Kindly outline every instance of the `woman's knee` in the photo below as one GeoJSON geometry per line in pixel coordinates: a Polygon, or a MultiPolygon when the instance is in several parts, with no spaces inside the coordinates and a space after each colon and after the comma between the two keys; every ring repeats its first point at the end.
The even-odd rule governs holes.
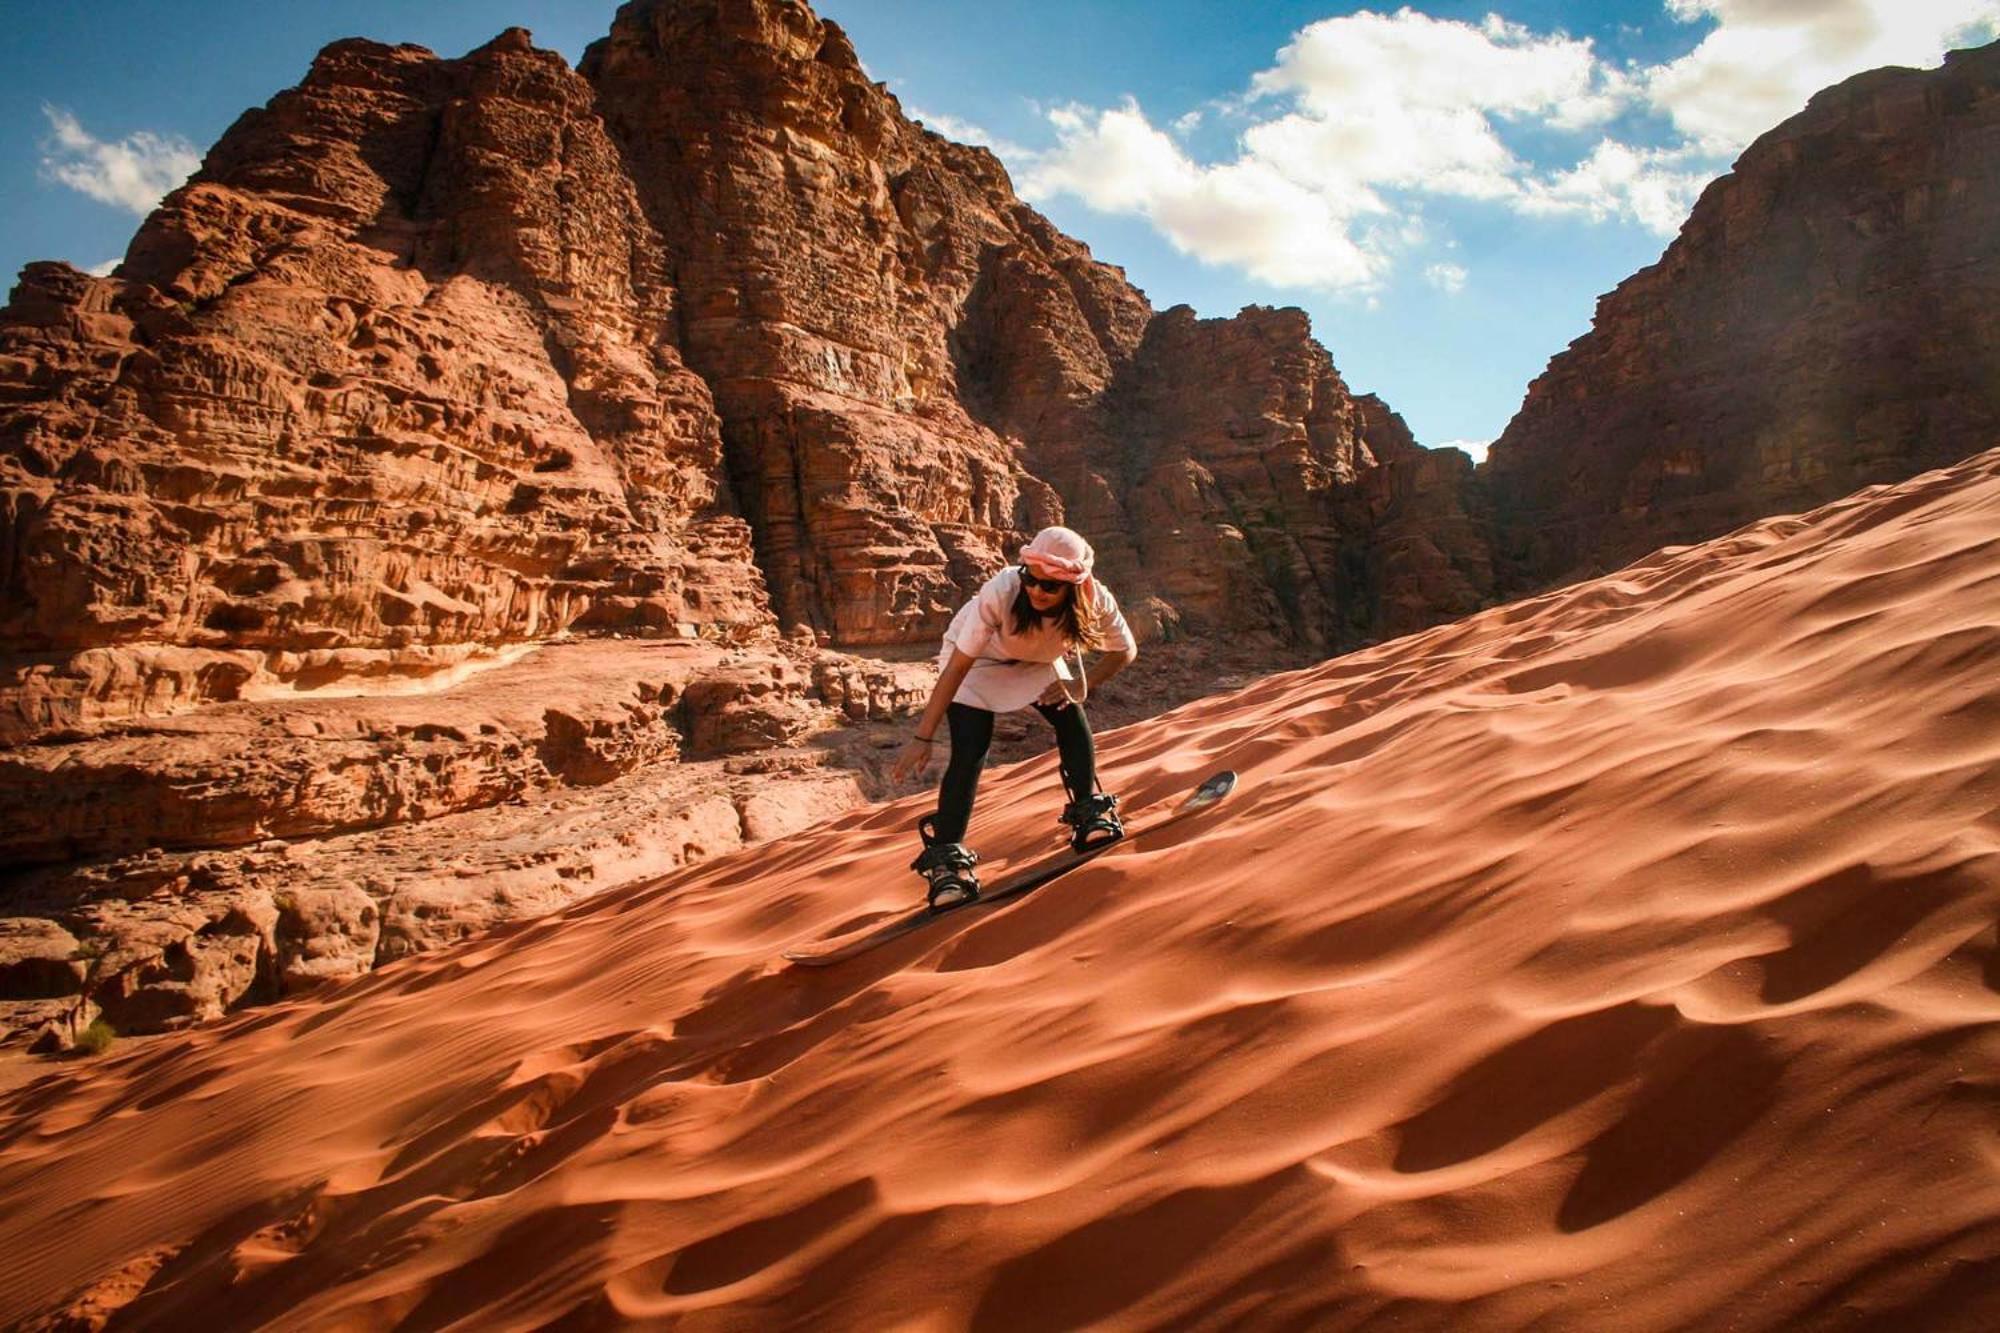
{"type": "Polygon", "coordinates": [[[1037,705],[1056,733],[1059,740],[1089,739],[1092,735],[1087,716],[1080,705],[1073,704],[1060,709],[1037,705]]]}

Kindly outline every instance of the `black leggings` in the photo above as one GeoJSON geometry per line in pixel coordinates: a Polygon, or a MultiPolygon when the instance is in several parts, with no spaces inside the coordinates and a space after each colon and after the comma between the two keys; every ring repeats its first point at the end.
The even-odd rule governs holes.
{"type": "MultiPolygon", "coordinates": [[[[953,702],[947,712],[951,741],[950,762],[940,784],[935,827],[938,842],[963,842],[968,827],[983,762],[991,745],[995,714],[988,710],[953,702]]],[[[1063,780],[1073,802],[1095,791],[1094,742],[1085,710],[1077,703],[1058,709],[1037,703],[1034,708],[1055,728],[1063,780]]]]}

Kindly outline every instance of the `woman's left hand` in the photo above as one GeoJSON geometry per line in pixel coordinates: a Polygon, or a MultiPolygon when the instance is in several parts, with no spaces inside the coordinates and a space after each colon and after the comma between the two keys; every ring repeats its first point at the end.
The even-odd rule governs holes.
{"type": "Polygon", "coordinates": [[[1063,681],[1058,679],[1049,684],[1039,697],[1038,702],[1045,706],[1061,709],[1070,705],[1073,701],[1063,681]]]}
{"type": "Polygon", "coordinates": [[[931,764],[934,752],[934,744],[916,737],[908,741],[899,755],[892,769],[892,780],[899,783],[924,774],[931,764]]]}

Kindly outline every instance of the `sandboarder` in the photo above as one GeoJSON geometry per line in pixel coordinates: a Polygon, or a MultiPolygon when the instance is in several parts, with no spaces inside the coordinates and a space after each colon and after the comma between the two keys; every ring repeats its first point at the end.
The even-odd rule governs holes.
{"type": "Polygon", "coordinates": [[[927,771],[942,723],[949,723],[950,759],[940,784],[937,811],[918,822],[924,848],[912,865],[929,883],[928,903],[937,912],[978,898],[977,855],[964,845],[981,767],[991,743],[995,715],[1033,705],[1055,729],[1062,777],[1069,799],[1060,819],[1070,827],[1072,847],[1081,852],[1124,836],[1115,796],[1098,791],[1093,740],[1083,703],[1091,686],[1100,686],[1137,658],[1136,642],[1111,592],[1092,576],[1094,553],[1085,538],[1065,527],[1048,527],[1020,551],[1020,562],[995,574],[957,613],[944,634],[938,684],[893,770],[897,781],[927,771]],[[1103,653],[1087,670],[1081,654],[1087,650],[1103,653]]]}

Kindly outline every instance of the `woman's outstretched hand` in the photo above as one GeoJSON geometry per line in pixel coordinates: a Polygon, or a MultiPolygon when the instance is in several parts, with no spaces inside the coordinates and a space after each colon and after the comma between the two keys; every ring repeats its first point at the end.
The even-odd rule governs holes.
{"type": "Polygon", "coordinates": [[[891,772],[894,781],[901,782],[913,776],[920,776],[930,767],[935,744],[912,738],[900,753],[891,772]]]}

